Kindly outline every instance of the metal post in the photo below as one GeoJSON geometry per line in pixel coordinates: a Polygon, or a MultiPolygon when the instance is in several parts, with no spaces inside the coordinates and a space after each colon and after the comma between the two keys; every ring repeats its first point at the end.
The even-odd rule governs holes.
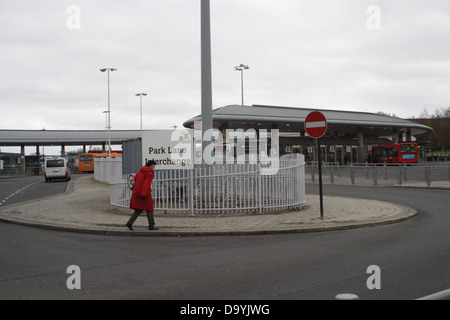
{"type": "Polygon", "coordinates": [[[107,77],[108,81],[108,111],[107,115],[108,119],[108,144],[109,150],[108,152],[110,158],[111,156],[111,120],[110,116],[111,112],[110,107],[110,69],[108,69],[107,77]]]}
{"type": "Polygon", "coordinates": [[[191,214],[191,216],[194,216],[194,182],[195,172],[195,168],[190,170],[189,171],[189,202],[188,200],[189,206],[189,210],[191,214]]]}
{"type": "Polygon", "coordinates": [[[355,169],[353,163],[351,163],[350,166],[350,175],[352,184],[355,184],[355,169]]]}
{"type": "Polygon", "coordinates": [[[241,65],[235,67],[234,70],[236,71],[240,71],[241,73],[241,105],[244,106],[244,91],[243,76],[244,70],[246,70],[250,69],[249,66],[243,64],[239,64],[241,65]]]}
{"type": "Polygon", "coordinates": [[[258,162],[258,182],[257,180],[258,186],[258,212],[261,216],[262,212],[262,183],[261,178],[262,180],[261,169],[261,164],[262,163],[258,162]]]}
{"type": "Polygon", "coordinates": [[[334,165],[330,165],[330,179],[331,183],[334,183],[334,165]]]}
{"type": "Polygon", "coordinates": [[[102,72],[106,72],[107,70],[108,89],[108,112],[107,116],[108,120],[108,126],[107,124],[108,130],[108,136],[109,156],[111,156],[111,120],[110,116],[111,112],[110,105],[110,71],[117,71],[117,69],[113,68],[103,68],[99,70],[102,72]]]}
{"type": "Polygon", "coordinates": [[[140,125],[141,139],[142,137],[143,126],[142,107],[142,95],[140,95],[140,125]]]}
{"type": "Polygon", "coordinates": [[[241,69],[241,102],[243,107],[244,105],[244,93],[243,74],[244,69],[241,69]]]}
{"type": "Polygon", "coordinates": [[[320,201],[320,218],[323,219],[323,196],[322,177],[322,173],[321,158],[320,139],[317,139],[317,143],[319,151],[318,154],[318,161],[319,179],[319,183],[320,201]]]}
{"type": "Polygon", "coordinates": [[[201,0],[201,103],[202,135],[202,154],[210,141],[203,141],[204,133],[213,128],[212,113],[212,87],[211,54],[211,45],[210,22],[210,0],[201,0]]]}
{"type": "Polygon", "coordinates": [[[366,161],[365,166],[366,179],[369,179],[369,166],[367,162],[366,161]]]}
{"type": "Polygon", "coordinates": [[[374,185],[378,185],[378,177],[377,164],[374,164],[373,171],[373,179],[374,185]]]}
{"type": "Polygon", "coordinates": [[[142,105],[142,97],[147,95],[147,93],[136,93],[138,94],[134,94],[139,97],[140,97],[140,129],[141,137],[142,139],[143,126],[143,122],[142,105]]]}

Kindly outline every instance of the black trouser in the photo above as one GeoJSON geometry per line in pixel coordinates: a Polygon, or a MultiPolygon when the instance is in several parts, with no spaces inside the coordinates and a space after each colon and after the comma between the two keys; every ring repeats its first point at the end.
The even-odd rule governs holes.
{"type": "MultiPolygon", "coordinates": [[[[130,218],[127,224],[132,225],[138,217],[144,210],[135,210],[131,217],[130,218]]],[[[149,226],[154,226],[155,224],[153,211],[146,211],[149,226]]]]}

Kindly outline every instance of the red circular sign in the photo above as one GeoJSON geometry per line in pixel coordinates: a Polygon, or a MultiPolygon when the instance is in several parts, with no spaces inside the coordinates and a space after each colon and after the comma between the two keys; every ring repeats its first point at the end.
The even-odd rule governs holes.
{"type": "Polygon", "coordinates": [[[327,121],[325,117],[321,112],[317,111],[312,111],[314,112],[309,113],[305,120],[305,130],[310,137],[314,138],[318,138],[322,137],[325,133],[327,129],[327,121]]]}

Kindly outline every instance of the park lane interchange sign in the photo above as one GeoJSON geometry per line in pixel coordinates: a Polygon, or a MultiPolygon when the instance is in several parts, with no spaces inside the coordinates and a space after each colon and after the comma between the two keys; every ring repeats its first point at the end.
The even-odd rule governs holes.
{"type": "Polygon", "coordinates": [[[168,170],[171,169],[194,169],[193,154],[193,132],[189,129],[184,129],[182,130],[166,130],[144,131],[142,134],[142,163],[144,164],[148,161],[152,160],[156,162],[158,169],[168,170]]]}

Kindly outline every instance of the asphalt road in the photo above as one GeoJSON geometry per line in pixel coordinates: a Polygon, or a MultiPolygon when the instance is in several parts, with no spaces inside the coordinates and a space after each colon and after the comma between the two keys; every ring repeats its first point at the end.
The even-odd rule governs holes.
{"type": "MultiPolygon", "coordinates": [[[[450,236],[449,191],[436,190],[324,185],[325,194],[331,195],[359,197],[403,203],[418,209],[418,218],[399,224],[373,228],[321,233],[282,235],[200,237],[118,237],[60,232],[0,223],[0,299],[246,299],[264,300],[333,299],[339,293],[353,293],[364,299],[413,299],[450,288],[450,236]],[[66,285],[68,278],[67,268],[72,265],[80,266],[80,289],[69,290],[66,285]],[[367,282],[372,275],[366,270],[373,265],[379,266],[380,289],[368,289],[367,282]]],[[[307,185],[308,194],[317,192],[317,185],[307,185]]],[[[33,193],[32,186],[23,191],[33,193]]],[[[0,181],[1,191],[3,196],[3,181],[0,181]]]]}
{"type": "Polygon", "coordinates": [[[12,178],[4,178],[0,179],[0,207],[3,206],[44,197],[65,192],[68,184],[65,180],[56,180],[46,183],[43,176],[26,176],[28,177],[12,178]]]}

